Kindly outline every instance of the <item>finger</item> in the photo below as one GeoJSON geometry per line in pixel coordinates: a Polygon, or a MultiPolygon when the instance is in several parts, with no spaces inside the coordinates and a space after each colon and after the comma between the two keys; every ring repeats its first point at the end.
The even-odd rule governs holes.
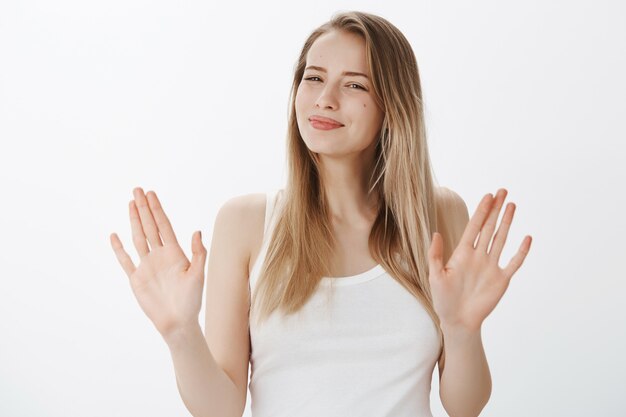
{"type": "Polygon", "coordinates": [[[163,240],[164,244],[178,244],[176,237],[169,220],[165,213],[155,192],[149,190],[146,196],[158,230],[163,240]]]}
{"type": "Polygon", "coordinates": [[[434,232],[431,243],[428,253],[429,263],[429,276],[433,277],[438,275],[443,268],[443,241],[442,236],[438,232],[434,232]]]}
{"type": "Polygon", "coordinates": [[[136,206],[134,200],[129,201],[129,211],[133,243],[141,259],[149,253],[149,248],[142,226],[138,211],[136,206]]]}
{"type": "Polygon", "coordinates": [[[532,239],[531,236],[527,235],[522,242],[518,251],[512,259],[504,270],[505,276],[510,280],[513,275],[519,268],[521,266],[529,251],[532,239]]]}
{"type": "Polygon", "coordinates": [[[201,231],[197,231],[192,237],[192,255],[191,264],[189,270],[190,274],[197,276],[203,276],[204,271],[204,267],[206,260],[207,255],[207,251],[202,242],[201,235],[201,231]]]}
{"type": "Polygon", "coordinates": [[[497,191],[494,201],[487,219],[482,227],[476,249],[481,251],[487,253],[490,241],[491,241],[500,212],[502,206],[508,192],[506,189],[502,188],[497,191]]]}
{"type": "Polygon", "coordinates": [[[499,227],[494,238],[489,254],[491,258],[495,259],[496,263],[498,263],[502,251],[512,222],[516,207],[514,203],[510,202],[506,207],[499,227]]]}
{"type": "Polygon", "coordinates": [[[483,197],[476,210],[466,227],[459,243],[463,245],[468,246],[474,249],[474,244],[487,215],[488,215],[493,201],[493,197],[491,193],[489,193],[483,197]]]}
{"type": "Polygon", "coordinates": [[[129,279],[136,269],[136,268],[129,255],[125,251],[121,242],[117,234],[113,233],[110,236],[110,240],[112,247],[119,262],[129,279]]]}
{"type": "Polygon", "coordinates": [[[143,230],[147,238],[151,248],[155,248],[162,245],[161,239],[158,233],[158,230],[145,195],[143,191],[140,187],[136,187],[133,191],[135,199],[135,204],[137,207],[143,230]]]}

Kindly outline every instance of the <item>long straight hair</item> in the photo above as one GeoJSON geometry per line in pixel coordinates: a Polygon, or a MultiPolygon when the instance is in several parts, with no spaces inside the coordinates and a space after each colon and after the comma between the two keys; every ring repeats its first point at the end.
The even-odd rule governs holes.
{"type": "Polygon", "coordinates": [[[333,29],[360,35],[365,41],[367,65],[370,71],[376,101],[384,112],[384,119],[377,140],[374,166],[370,174],[368,194],[376,193],[380,202],[368,243],[372,256],[397,281],[420,301],[435,323],[441,346],[440,356],[443,364],[443,337],[438,316],[434,311],[428,278],[428,250],[433,232],[437,230],[437,217],[435,185],[426,138],[422,92],[417,62],[409,42],[398,29],[382,17],[362,12],[353,11],[335,14],[330,20],[314,30],[306,40],[296,64],[290,97],[290,108],[287,137],[288,181],[279,205],[280,214],[270,239],[267,253],[251,300],[250,317],[260,323],[277,309],[288,315],[297,312],[315,292],[322,277],[330,275],[330,261],[336,245],[330,222],[327,197],[322,186],[317,155],[308,149],[300,134],[296,118],[295,97],[305,69],[307,53],[317,38],[333,29]]]}

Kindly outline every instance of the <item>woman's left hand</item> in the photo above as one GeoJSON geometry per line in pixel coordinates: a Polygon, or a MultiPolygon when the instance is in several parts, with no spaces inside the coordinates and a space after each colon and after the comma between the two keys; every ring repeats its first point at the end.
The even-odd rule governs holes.
{"type": "Polygon", "coordinates": [[[488,249],[500,211],[507,193],[507,189],[499,189],[495,197],[490,194],[485,195],[467,225],[459,243],[445,266],[443,264],[443,240],[441,234],[435,233],[428,252],[429,262],[429,278],[434,308],[440,319],[442,327],[463,329],[472,331],[480,329],[483,321],[493,310],[505,292],[513,275],[520,267],[529,251],[532,238],[528,234],[523,240],[518,251],[505,268],[500,268],[498,263],[512,220],[515,209],[515,203],[508,203],[499,227],[490,248],[488,249]],[[475,244],[477,236],[479,241],[475,244]]]}

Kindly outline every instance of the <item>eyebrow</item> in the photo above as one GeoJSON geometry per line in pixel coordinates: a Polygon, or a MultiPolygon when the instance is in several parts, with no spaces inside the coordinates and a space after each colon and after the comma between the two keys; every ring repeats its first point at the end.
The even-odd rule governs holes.
{"type": "MultiPolygon", "coordinates": [[[[360,76],[365,78],[369,80],[369,78],[366,74],[358,72],[350,71],[345,71],[340,75],[345,76],[360,76]]],[[[317,66],[309,66],[304,69],[306,70],[310,70],[308,69],[317,70],[323,72],[327,72],[325,68],[317,66]]]]}

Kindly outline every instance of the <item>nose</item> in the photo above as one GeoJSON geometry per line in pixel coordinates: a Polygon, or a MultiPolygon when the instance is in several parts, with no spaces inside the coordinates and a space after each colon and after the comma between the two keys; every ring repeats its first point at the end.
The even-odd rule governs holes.
{"type": "Polygon", "coordinates": [[[322,90],[316,101],[316,107],[321,108],[326,108],[337,109],[338,105],[332,85],[331,86],[329,82],[322,90]]]}

